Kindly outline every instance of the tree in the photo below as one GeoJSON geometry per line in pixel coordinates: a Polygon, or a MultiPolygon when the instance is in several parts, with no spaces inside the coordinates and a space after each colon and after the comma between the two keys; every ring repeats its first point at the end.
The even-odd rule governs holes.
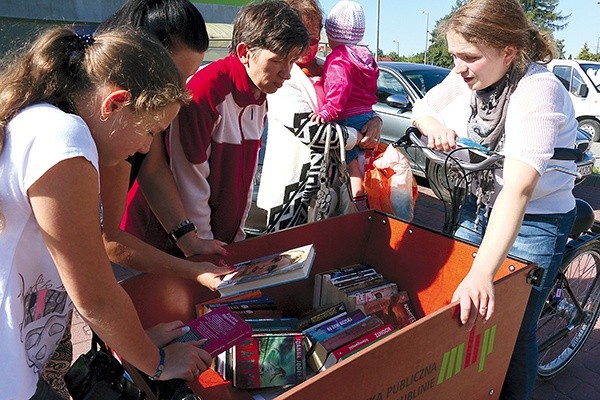
{"type": "Polygon", "coordinates": [[[448,15],[437,21],[434,28],[431,33],[431,41],[428,50],[428,57],[429,63],[443,67],[449,68],[453,68],[453,61],[451,56],[448,51],[445,37],[440,33],[440,26],[454,14],[458,8],[464,4],[467,0],[457,0],[455,4],[448,15]]]}
{"type": "MultiPolygon", "coordinates": [[[[529,20],[531,21],[539,28],[550,33],[564,29],[568,24],[567,20],[571,15],[564,15],[556,10],[559,0],[519,0],[529,20]]],[[[466,2],[466,0],[457,0],[449,14],[437,21],[432,33],[431,42],[429,48],[428,59],[430,63],[448,68],[452,68],[453,64],[452,57],[449,55],[445,38],[440,33],[439,29],[440,25],[454,14],[458,8],[466,2]]],[[[562,57],[564,57],[564,43],[561,41],[557,41],[557,47],[562,57]]]]}
{"type": "Polygon", "coordinates": [[[571,14],[564,16],[559,12],[555,12],[560,0],[519,0],[529,20],[533,22],[539,28],[551,33],[557,31],[564,29],[568,24],[567,20],[571,14]]]}
{"type": "Polygon", "coordinates": [[[591,52],[587,43],[588,42],[585,42],[583,47],[580,51],[580,52],[576,58],[581,60],[596,61],[600,61],[600,54],[594,53],[591,52]]]}

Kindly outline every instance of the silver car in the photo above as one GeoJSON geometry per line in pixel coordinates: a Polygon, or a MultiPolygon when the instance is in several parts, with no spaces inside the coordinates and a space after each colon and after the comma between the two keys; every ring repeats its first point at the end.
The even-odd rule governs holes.
{"type": "MultiPolygon", "coordinates": [[[[425,64],[398,62],[379,62],[380,74],[378,81],[378,102],[373,108],[383,120],[382,140],[388,143],[394,142],[404,135],[406,131],[411,125],[410,121],[412,107],[417,100],[423,97],[426,92],[439,83],[450,73],[450,69],[425,64]]],[[[407,152],[414,174],[431,179],[436,177],[429,169],[428,163],[421,152],[414,148],[408,148],[407,152]]]]}

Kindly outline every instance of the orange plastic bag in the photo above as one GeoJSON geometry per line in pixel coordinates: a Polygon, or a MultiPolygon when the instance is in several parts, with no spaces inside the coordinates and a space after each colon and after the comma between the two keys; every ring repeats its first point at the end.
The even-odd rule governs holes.
{"type": "Polygon", "coordinates": [[[384,152],[377,154],[377,150],[372,164],[372,168],[366,168],[365,175],[364,184],[368,199],[370,208],[378,209],[384,212],[391,214],[408,221],[412,220],[414,213],[414,206],[418,193],[418,187],[411,170],[409,162],[405,155],[400,152],[400,150],[392,146],[387,146],[384,152]]]}

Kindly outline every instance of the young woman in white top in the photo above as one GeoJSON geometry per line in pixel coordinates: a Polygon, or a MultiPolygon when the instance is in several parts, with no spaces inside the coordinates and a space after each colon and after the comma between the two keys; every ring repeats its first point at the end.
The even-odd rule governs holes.
{"type": "MultiPolygon", "coordinates": [[[[549,38],[530,23],[516,0],[471,0],[459,9],[443,26],[449,49],[455,63],[454,72],[416,104],[413,113],[413,124],[427,136],[429,147],[447,151],[455,147],[457,136],[465,136],[505,155],[504,168],[493,173],[478,173],[473,185],[473,191],[463,206],[456,236],[478,243],[480,247],[469,272],[455,291],[454,300],[460,301],[461,321],[471,327],[477,318],[489,319],[494,311],[493,277],[508,253],[536,263],[546,270],[541,287],[534,287],[527,308],[501,396],[507,399],[530,399],[533,389],[537,370],[536,321],[560,264],[567,237],[573,223],[575,203],[572,193],[574,179],[571,175],[545,171],[556,147],[573,147],[577,128],[573,107],[567,92],[554,75],[535,61],[548,61],[553,58],[554,47],[549,38]]],[[[573,162],[558,162],[553,159],[552,164],[563,163],[566,168],[576,169],[573,162]]]]}
{"type": "Polygon", "coordinates": [[[150,336],[144,331],[129,297],[116,282],[102,240],[102,214],[98,170],[100,165],[114,165],[134,153],[148,151],[153,136],[166,128],[189,97],[176,66],[164,48],[155,40],[130,30],[118,30],[101,34],[94,38],[78,36],[67,28],[56,28],[45,33],[15,59],[7,60],[0,72],[0,257],[0,313],[0,350],[7,368],[0,383],[0,399],[52,399],[58,397],[40,377],[41,370],[62,337],[73,305],[90,326],[108,345],[140,370],[157,379],[192,378],[208,367],[211,361],[208,354],[197,347],[200,343],[166,344],[183,333],[181,321],[163,325],[150,336]]]}

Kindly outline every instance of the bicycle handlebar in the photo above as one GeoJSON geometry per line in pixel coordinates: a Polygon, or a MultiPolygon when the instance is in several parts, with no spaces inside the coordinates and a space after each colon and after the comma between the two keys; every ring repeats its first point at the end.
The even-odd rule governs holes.
{"type": "MultiPolygon", "coordinates": [[[[429,148],[421,139],[422,134],[416,127],[411,127],[406,130],[406,135],[393,144],[396,146],[407,146],[412,143],[419,147],[426,157],[435,163],[444,165],[448,163],[449,157],[454,162],[459,164],[461,168],[467,171],[479,171],[496,167],[500,167],[500,162],[505,158],[501,154],[490,151],[483,151],[477,148],[465,146],[457,148],[475,153],[482,160],[478,162],[473,162],[459,158],[453,157],[452,154],[429,148]]],[[[587,154],[576,148],[556,148],[553,155],[552,159],[557,160],[570,161],[574,161],[579,165],[585,166],[592,164],[594,160],[587,154]]],[[[564,167],[556,165],[551,165],[546,168],[546,172],[556,171],[572,175],[579,179],[582,179],[582,174],[564,167]]]]}
{"type": "MultiPolygon", "coordinates": [[[[428,159],[436,163],[445,165],[448,161],[449,157],[451,157],[453,161],[459,163],[462,168],[468,171],[477,171],[487,169],[498,166],[504,157],[497,153],[490,152],[486,154],[477,149],[469,147],[461,147],[463,149],[475,152],[483,158],[481,162],[472,162],[458,158],[454,158],[451,154],[430,148],[421,140],[422,133],[416,128],[412,127],[407,130],[408,139],[413,143],[419,146],[428,159]]],[[[400,145],[400,141],[407,140],[405,136],[395,143],[400,145]]]]}

